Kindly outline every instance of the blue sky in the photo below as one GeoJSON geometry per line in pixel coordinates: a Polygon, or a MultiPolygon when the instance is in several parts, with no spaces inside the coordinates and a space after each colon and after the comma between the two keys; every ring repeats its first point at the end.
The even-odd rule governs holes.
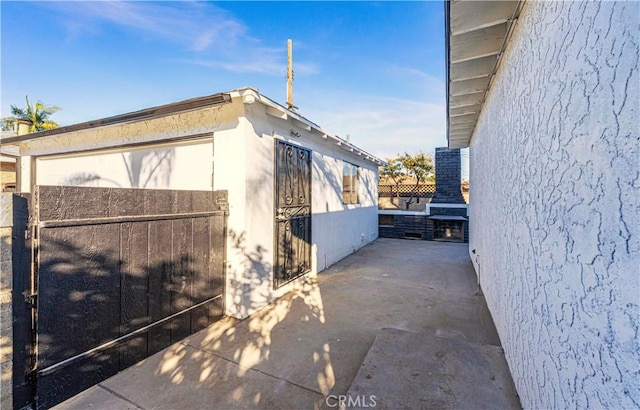
{"type": "Polygon", "coordinates": [[[294,102],[299,108],[298,112],[332,133],[345,137],[349,134],[352,142],[370,152],[384,158],[403,151],[433,153],[435,146],[445,146],[445,81],[443,4],[439,1],[391,2],[19,2],[1,1],[2,116],[8,115],[10,104],[22,105],[25,96],[64,108],[53,117],[61,126],[247,86],[258,88],[265,95],[284,104],[286,87],[286,40],[292,38],[294,46],[294,102]]]}

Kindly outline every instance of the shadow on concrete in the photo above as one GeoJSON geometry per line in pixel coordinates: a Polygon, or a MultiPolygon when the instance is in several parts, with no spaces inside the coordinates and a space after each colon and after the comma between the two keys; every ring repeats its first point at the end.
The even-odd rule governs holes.
{"type": "MultiPolygon", "coordinates": [[[[197,408],[309,408],[327,406],[325,399],[347,393],[380,329],[389,328],[497,347],[500,343],[483,298],[474,294],[477,286],[465,244],[380,239],[355,253],[243,321],[226,318],[174,345],[61,405],[63,409],[97,406],[137,407],[146,409],[197,408]]],[[[260,249],[245,250],[249,261],[258,265],[264,265],[260,249]]],[[[403,381],[387,380],[392,385],[403,381]]],[[[478,385],[478,391],[490,387],[478,385]]],[[[470,407],[475,403],[462,403],[470,407]]]]}

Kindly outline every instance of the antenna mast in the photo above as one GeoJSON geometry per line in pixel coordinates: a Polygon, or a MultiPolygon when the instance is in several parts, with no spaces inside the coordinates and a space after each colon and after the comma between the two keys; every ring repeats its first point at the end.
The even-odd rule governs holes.
{"type": "Polygon", "coordinates": [[[294,75],[293,71],[292,50],[292,40],[288,38],[287,43],[287,109],[291,110],[299,108],[293,105],[293,79],[294,75]]]}

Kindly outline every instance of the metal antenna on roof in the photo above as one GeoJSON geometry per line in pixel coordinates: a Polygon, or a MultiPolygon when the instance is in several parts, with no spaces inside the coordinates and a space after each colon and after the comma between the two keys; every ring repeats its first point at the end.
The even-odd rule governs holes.
{"type": "Polygon", "coordinates": [[[293,105],[293,83],[294,75],[293,71],[292,50],[292,40],[288,38],[287,43],[287,109],[291,110],[299,108],[293,105]]]}

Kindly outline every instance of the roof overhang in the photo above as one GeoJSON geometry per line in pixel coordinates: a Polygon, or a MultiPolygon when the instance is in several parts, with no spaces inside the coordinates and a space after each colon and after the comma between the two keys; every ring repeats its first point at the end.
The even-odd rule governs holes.
{"type": "Polygon", "coordinates": [[[386,165],[385,161],[373,155],[344,139],[323,129],[317,124],[311,121],[294,111],[289,109],[269,98],[261,94],[258,90],[251,87],[246,87],[230,92],[231,97],[242,97],[245,104],[252,104],[256,102],[263,104],[266,108],[266,114],[286,121],[290,120],[295,127],[309,132],[314,135],[321,138],[326,141],[334,143],[341,149],[360,157],[364,160],[372,162],[380,166],[386,165]]]}
{"type": "Polygon", "coordinates": [[[218,94],[195,98],[145,109],[133,112],[61,127],[50,130],[43,131],[16,136],[2,138],[2,145],[14,145],[23,142],[76,131],[119,124],[164,116],[177,113],[196,109],[204,107],[225,104],[231,102],[231,96],[227,93],[216,93],[218,94]]]}
{"type": "Polygon", "coordinates": [[[231,103],[234,98],[241,98],[244,104],[262,103],[266,108],[267,114],[288,121],[297,129],[309,132],[326,141],[334,142],[339,148],[378,165],[385,165],[384,161],[336,135],[331,134],[306,118],[263,95],[256,89],[249,87],[245,87],[235,90],[158,106],[120,115],[85,122],[61,127],[55,129],[22,135],[2,136],[0,140],[3,155],[14,151],[18,157],[17,145],[25,142],[81,130],[110,126],[155,118],[210,106],[214,106],[231,103]]]}
{"type": "Polygon", "coordinates": [[[445,2],[445,16],[447,72],[447,138],[449,148],[468,148],[481,109],[505,48],[514,23],[518,16],[524,0],[486,1],[475,1],[453,0],[445,2]]]}
{"type": "Polygon", "coordinates": [[[0,155],[4,158],[8,157],[10,158],[14,158],[14,159],[20,156],[18,147],[16,146],[10,146],[0,145],[0,155]]]}

